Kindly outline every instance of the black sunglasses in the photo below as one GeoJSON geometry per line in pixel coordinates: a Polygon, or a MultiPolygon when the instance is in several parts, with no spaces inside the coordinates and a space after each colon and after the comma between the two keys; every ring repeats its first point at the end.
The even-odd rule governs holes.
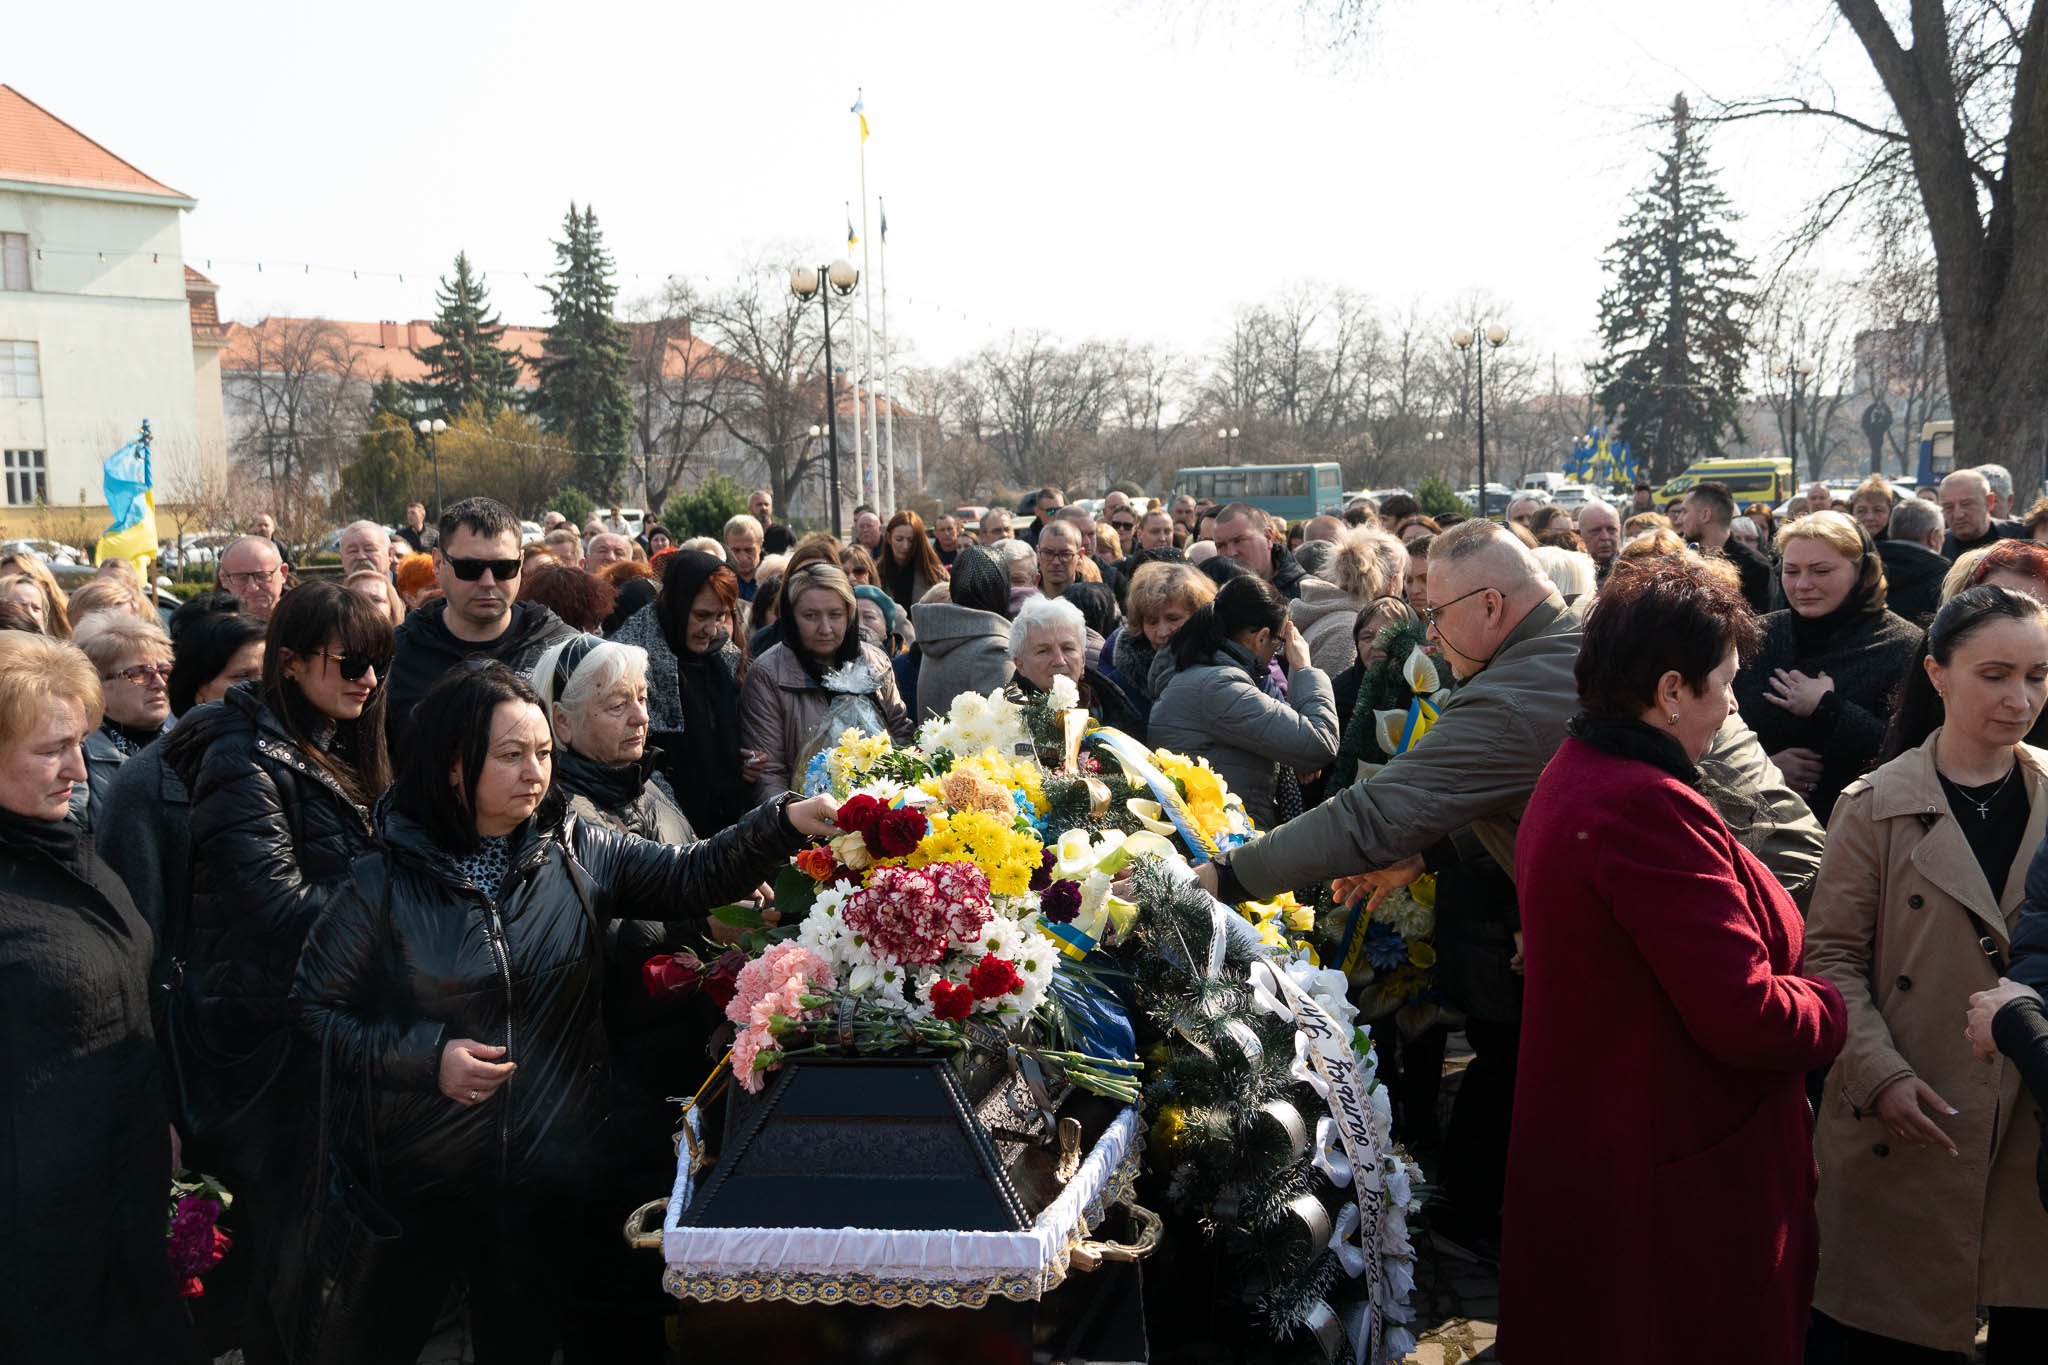
{"type": "Polygon", "coordinates": [[[320,656],[337,661],[339,673],[345,681],[354,682],[361,680],[368,671],[374,668],[381,677],[388,673],[391,665],[391,657],[374,657],[366,651],[353,650],[340,654],[322,651],[320,656]]]}
{"type": "Polygon", "coordinates": [[[517,558],[501,559],[467,558],[450,556],[445,559],[459,580],[478,581],[487,569],[491,572],[495,580],[502,582],[518,578],[522,561],[517,558]]]}

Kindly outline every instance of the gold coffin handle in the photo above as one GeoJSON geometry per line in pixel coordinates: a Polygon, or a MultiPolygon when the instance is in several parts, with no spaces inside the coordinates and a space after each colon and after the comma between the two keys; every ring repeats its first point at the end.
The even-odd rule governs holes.
{"type": "Polygon", "coordinates": [[[627,1244],[634,1249],[660,1249],[663,1244],[662,1223],[669,1200],[665,1197],[650,1201],[636,1208],[625,1221],[623,1232],[627,1244]]]}
{"type": "Polygon", "coordinates": [[[1163,1219],[1157,1214],[1128,1198],[1120,1201],[1140,1228],[1133,1243],[1123,1243],[1086,1239],[1077,1244],[1070,1254],[1070,1267],[1082,1271],[1092,1271],[1107,1261],[1136,1262],[1151,1254],[1158,1247],[1163,1231],[1163,1219]]]}

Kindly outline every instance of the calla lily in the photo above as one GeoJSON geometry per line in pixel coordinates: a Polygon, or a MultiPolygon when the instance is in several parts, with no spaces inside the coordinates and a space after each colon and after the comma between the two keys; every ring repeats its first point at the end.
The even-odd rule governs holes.
{"type": "Polygon", "coordinates": [[[1133,798],[1126,802],[1126,808],[1139,822],[1144,830],[1153,834],[1171,838],[1176,832],[1175,827],[1165,817],[1163,808],[1158,802],[1144,798],[1133,798]]]}
{"type": "Polygon", "coordinates": [[[1407,713],[1403,710],[1375,710],[1375,737],[1381,752],[1392,754],[1398,749],[1402,731],[1406,723],[1407,713]]]}
{"type": "Polygon", "coordinates": [[[1403,676],[1410,689],[1418,695],[1434,694],[1442,685],[1434,664],[1422,649],[1418,648],[1410,651],[1403,665],[1403,676]]]}
{"type": "Polygon", "coordinates": [[[1142,830],[1127,836],[1118,834],[1116,843],[1097,864],[1101,871],[1114,875],[1122,871],[1133,857],[1151,857],[1177,859],[1179,855],[1171,842],[1156,831],[1142,830]]]}

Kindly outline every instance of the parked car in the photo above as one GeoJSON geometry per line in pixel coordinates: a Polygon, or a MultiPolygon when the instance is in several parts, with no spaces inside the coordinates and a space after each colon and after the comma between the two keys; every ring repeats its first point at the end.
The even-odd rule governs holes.
{"type": "Polygon", "coordinates": [[[41,538],[21,538],[0,542],[0,557],[26,551],[37,555],[52,567],[67,564],[88,564],[91,556],[85,551],[63,543],[41,538]]]}

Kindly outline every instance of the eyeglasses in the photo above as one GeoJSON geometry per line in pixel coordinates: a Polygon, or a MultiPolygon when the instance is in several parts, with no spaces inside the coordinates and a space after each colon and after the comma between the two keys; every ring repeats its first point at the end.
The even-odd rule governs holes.
{"type": "Polygon", "coordinates": [[[122,679],[139,686],[148,686],[153,681],[167,683],[172,671],[171,664],[142,664],[101,676],[101,681],[112,681],[122,679]]]}
{"type": "Polygon", "coordinates": [[[1128,534],[1136,528],[1136,522],[1127,520],[1114,520],[1109,524],[1121,534],[1128,534]]]}
{"type": "Polygon", "coordinates": [[[503,559],[464,558],[452,556],[444,558],[458,579],[465,581],[478,581],[487,569],[497,581],[502,582],[517,578],[520,574],[521,562],[518,558],[503,559]]]}
{"type": "Polygon", "coordinates": [[[1426,627],[1434,628],[1442,612],[1452,605],[1482,593],[1497,590],[1483,586],[1442,603],[1416,609],[1423,620],[1426,627]]]}
{"type": "Polygon", "coordinates": [[[391,660],[389,656],[376,657],[365,651],[353,650],[338,654],[322,650],[318,656],[337,661],[339,673],[345,681],[354,682],[361,680],[369,670],[375,669],[380,677],[389,671],[391,660]]]}
{"type": "Polygon", "coordinates": [[[282,564],[264,570],[251,572],[221,573],[220,580],[223,586],[232,589],[249,587],[261,582],[268,582],[283,568],[282,564]]]}
{"type": "Polygon", "coordinates": [[[1060,551],[1041,549],[1038,552],[1038,557],[1041,561],[1060,562],[1072,561],[1077,556],[1075,551],[1060,551]]]}

